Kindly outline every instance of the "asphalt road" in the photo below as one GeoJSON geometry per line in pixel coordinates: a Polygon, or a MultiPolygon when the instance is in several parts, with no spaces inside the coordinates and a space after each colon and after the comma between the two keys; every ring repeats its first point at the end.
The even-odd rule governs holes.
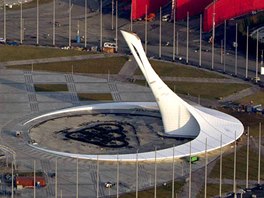
{"type": "MultiPolygon", "coordinates": [[[[81,39],[81,44],[75,42],[79,23],[80,36],[84,38],[84,1],[80,0],[72,0],[72,6],[69,6],[68,1],[64,0],[56,0],[56,20],[60,25],[56,27],[56,45],[61,46],[68,46],[69,42],[69,11],[71,7],[72,17],[71,38],[73,46],[84,46],[84,39],[81,39]]],[[[100,16],[98,10],[99,5],[97,0],[88,1],[87,28],[87,47],[100,46],[100,16]]],[[[39,44],[52,46],[52,17],[53,3],[41,5],[39,9],[40,18],[39,25],[39,44]]],[[[32,45],[36,44],[37,31],[36,8],[32,8],[23,10],[24,34],[23,44],[27,44],[32,45]]],[[[199,18],[191,18],[190,24],[189,45],[189,64],[198,66],[199,62],[199,36],[199,18]]],[[[214,70],[225,70],[226,73],[235,74],[235,61],[234,48],[227,46],[227,52],[225,56],[225,67],[221,58],[221,50],[219,45],[221,38],[218,36],[218,40],[215,47],[214,70]]],[[[102,43],[107,42],[115,42],[115,18],[113,18],[113,28],[112,30],[111,4],[111,0],[105,0],[103,4],[104,8],[102,36],[102,43]]],[[[162,22],[162,40],[161,59],[172,60],[173,54],[173,23],[166,22],[162,22]]],[[[8,10],[6,17],[7,26],[6,31],[6,39],[20,42],[20,10],[16,11],[8,10]]],[[[148,23],[148,38],[147,55],[150,57],[159,57],[159,20],[157,20],[148,23]]],[[[176,30],[179,34],[178,38],[178,51],[176,62],[181,56],[181,62],[186,63],[186,22],[180,20],[176,26],[176,30]]],[[[211,34],[203,34],[202,51],[202,67],[212,69],[212,51],[211,46],[207,41],[211,34]]],[[[238,76],[244,79],[246,72],[245,68],[246,66],[245,54],[238,52],[238,76]]],[[[143,21],[133,22],[133,31],[139,35],[144,44],[145,35],[145,24],[143,21]]],[[[121,53],[129,53],[129,50],[119,31],[117,39],[118,45],[118,51],[121,53]]],[[[130,20],[120,17],[118,20],[118,30],[130,30],[130,20]]],[[[248,77],[252,78],[256,75],[255,68],[255,57],[251,57],[249,64],[249,72],[248,77]]],[[[233,32],[228,31],[227,36],[228,40],[235,40],[233,32]]],[[[3,27],[3,12],[1,9],[0,18],[0,28],[3,27]]],[[[220,26],[216,32],[219,35],[223,31],[220,26]]],[[[4,37],[4,33],[3,28],[1,28],[0,37],[4,37]]],[[[233,21],[229,23],[228,29],[232,29],[233,21]]]]}

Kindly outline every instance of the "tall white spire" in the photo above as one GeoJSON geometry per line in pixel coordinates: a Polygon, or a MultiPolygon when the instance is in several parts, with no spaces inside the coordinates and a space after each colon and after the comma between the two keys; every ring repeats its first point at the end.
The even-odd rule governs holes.
{"type": "Polygon", "coordinates": [[[160,110],[164,127],[166,133],[177,136],[196,136],[199,130],[199,125],[192,115],[188,109],[189,105],[173,92],[160,78],[153,69],[147,58],[142,45],[140,38],[136,34],[127,32],[125,31],[121,31],[133,55],[148,83],[154,95],[160,110]],[[197,128],[198,130],[193,130],[197,128]]]}

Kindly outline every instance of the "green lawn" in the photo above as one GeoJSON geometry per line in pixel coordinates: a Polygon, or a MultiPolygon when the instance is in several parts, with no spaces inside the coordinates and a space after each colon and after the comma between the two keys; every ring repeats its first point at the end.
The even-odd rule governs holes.
{"type": "MultiPolygon", "coordinates": [[[[174,91],[179,94],[189,95],[194,96],[196,97],[200,95],[201,98],[212,99],[218,99],[222,97],[225,97],[242,90],[250,87],[250,85],[246,84],[235,84],[215,83],[202,83],[182,82],[178,82],[166,81],[165,83],[174,91]]],[[[135,82],[141,85],[145,85],[145,81],[141,80],[135,82]]]]}
{"type": "MultiPolygon", "coordinates": [[[[171,197],[172,186],[171,183],[170,183],[165,186],[163,186],[157,187],[157,197],[160,198],[166,198],[171,197]]],[[[145,198],[154,197],[154,188],[152,188],[150,189],[138,192],[138,197],[141,198],[145,198]]],[[[175,194],[180,192],[184,184],[184,182],[182,181],[175,181],[175,194]]],[[[120,198],[134,198],[136,194],[135,192],[131,193],[128,193],[120,196],[120,198]]]]}
{"type": "Polygon", "coordinates": [[[264,105],[264,91],[262,90],[260,91],[259,91],[254,94],[248,96],[237,101],[238,102],[242,104],[249,104],[251,103],[256,104],[260,104],[264,105]]]}
{"type": "MultiPolygon", "coordinates": [[[[209,72],[196,68],[192,67],[182,66],[172,63],[165,62],[153,60],[150,60],[150,62],[153,67],[153,68],[159,76],[178,77],[184,77],[203,78],[225,78],[224,76],[216,74],[216,73],[209,72]]],[[[136,75],[140,75],[142,74],[140,69],[138,68],[136,72],[135,73],[136,75]]]]}
{"type": "Polygon", "coordinates": [[[112,101],[113,99],[111,93],[80,93],[76,94],[78,95],[80,101],[94,100],[98,101],[96,100],[107,100],[112,101]]]}
{"type": "Polygon", "coordinates": [[[57,48],[52,48],[36,46],[12,46],[0,45],[0,62],[10,61],[19,60],[35,59],[44,58],[59,57],[68,56],[83,55],[87,55],[90,53],[83,51],[79,51],[71,49],[69,50],[64,50],[57,48]]]}
{"type": "MultiPolygon", "coordinates": [[[[242,148],[237,149],[237,166],[236,178],[245,180],[246,178],[246,146],[240,147],[242,148]]],[[[233,179],[234,157],[234,153],[232,153],[225,156],[223,158],[223,178],[232,179],[233,179]]],[[[252,180],[257,180],[258,162],[258,153],[250,148],[249,161],[249,179],[252,180]]],[[[208,177],[215,178],[219,178],[219,159],[217,163],[211,172],[212,173],[208,177]]],[[[261,174],[261,180],[263,180],[264,178],[264,171],[262,171],[261,174]]],[[[262,159],[261,162],[261,167],[264,167],[264,162],[262,159]]]]}
{"type": "Polygon", "coordinates": [[[66,84],[34,84],[35,91],[38,92],[64,92],[68,91],[68,88],[66,84]]]}
{"type": "MultiPolygon", "coordinates": [[[[86,73],[91,74],[89,73],[98,74],[108,74],[108,72],[111,74],[117,74],[123,66],[127,60],[127,57],[123,56],[121,57],[115,57],[99,58],[86,60],[76,61],[60,62],[54,63],[50,63],[34,64],[33,66],[33,70],[36,71],[43,71],[56,72],[71,73],[73,69],[73,73],[86,73]]],[[[6,68],[13,69],[30,70],[32,69],[32,65],[21,65],[19,66],[9,66],[6,68]]]]}

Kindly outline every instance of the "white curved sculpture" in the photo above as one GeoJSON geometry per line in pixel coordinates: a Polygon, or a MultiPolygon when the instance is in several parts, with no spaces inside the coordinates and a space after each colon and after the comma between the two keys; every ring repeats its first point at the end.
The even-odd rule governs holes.
{"type": "Polygon", "coordinates": [[[164,127],[166,133],[179,137],[195,137],[199,134],[200,129],[199,125],[193,116],[190,112],[190,106],[171,90],[160,78],[155,72],[151,66],[147,58],[142,45],[139,37],[135,34],[123,31],[121,31],[134,57],[138,64],[150,87],[154,95],[160,110],[164,127]]]}
{"type": "Polygon", "coordinates": [[[44,114],[33,118],[25,122],[23,125],[27,125],[36,120],[64,114],[66,113],[83,112],[90,112],[94,110],[110,109],[114,111],[119,109],[128,110],[138,109],[138,108],[154,110],[160,110],[166,134],[170,136],[191,137],[195,137],[192,141],[170,148],[159,150],[155,153],[154,151],[136,154],[104,155],[85,154],[71,153],[56,151],[30,144],[30,146],[43,151],[59,155],[75,158],[108,161],[137,161],[151,161],[155,159],[159,160],[177,158],[188,156],[191,154],[194,155],[200,154],[205,152],[205,147],[208,151],[212,151],[230,144],[239,138],[244,133],[244,128],[241,122],[237,119],[227,114],[200,106],[191,106],[170,90],[166,84],[160,79],[151,66],[146,56],[139,38],[133,33],[122,31],[122,33],[130,48],[156,99],[157,103],[149,102],[132,102],[104,103],[68,108],[44,114]]]}

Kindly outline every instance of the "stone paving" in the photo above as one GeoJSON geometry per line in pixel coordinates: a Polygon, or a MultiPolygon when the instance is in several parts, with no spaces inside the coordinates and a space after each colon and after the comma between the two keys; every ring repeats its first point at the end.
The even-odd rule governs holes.
{"type": "MultiPolygon", "coordinates": [[[[62,193],[64,197],[74,197],[76,192],[76,159],[56,156],[39,151],[29,147],[23,139],[17,139],[14,135],[14,126],[22,127],[17,123],[27,115],[38,114],[45,112],[68,107],[85,104],[94,103],[94,101],[78,101],[77,92],[88,93],[111,93],[114,101],[154,101],[154,98],[149,88],[126,82],[127,78],[131,78],[136,68],[130,68],[131,62],[127,62],[123,68],[117,76],[112,76],[109,78],[105,75],[93,75],[63,74],[44,72],[9,70],[2,67],[0,70],[0,125],[2,132],[0,137],[1,143],[14,149],[17,153],[17,159],[18,169],[22,171],[33,170],[33,160],[36,160],[37,170],[43,170],[46,172],[54,172],[55,168],[55,161],[58,160],[58,178],[59,184],[58,189],[58,193],[62,193]],[[67,84],[69,92],[35,92],[34,87],[34,83],[60,83],[67,84]],[[118,82],[114,79],[122,79],[118,82]],[[8,130],[12,127],[13,131],[8,130]]],[[[96,162],[90,161],[78,160],[79,178],[78,180],[80,197],[87,195],[90,197],[96,197],[97,185],[97,166],[96,162]]],[[[116,194],[116,187],[109,190],[104,187],[104,182],[111,181],[116,182],[116,164],[111,164],[100,162],[99,187],[99,192],[100,197],[116,194]]],[[[135,164],[120,164],[120,193],[124,193],[135,189],[135,164]]],[[[139,167],[139,188],[143,189],[154,185],[154,164],[141,163],[139,167]]],[[[158,184],[171,180],[171,162],[158,163],[158,184]]],[[[55,195],[55,183],[54,179],[47,177],[48,187],[37,191],[37,197],[51,197],[55,195]]],[[[188,165],[184,160],[180,160],[175,164],[176,171],[175,176],[180,179],[184,176],[188,174],[188,165]]],[[[193,169],[198,169],[204,166],[204,161],[202,157],[200,162],[194,165],[193,169]]],[[[28,197],[32,196],[32,191],[28,190],[23,192],[22,197],[28,197]]],[[[211,157],[212,161],[217,154],[211,157]]]]}

